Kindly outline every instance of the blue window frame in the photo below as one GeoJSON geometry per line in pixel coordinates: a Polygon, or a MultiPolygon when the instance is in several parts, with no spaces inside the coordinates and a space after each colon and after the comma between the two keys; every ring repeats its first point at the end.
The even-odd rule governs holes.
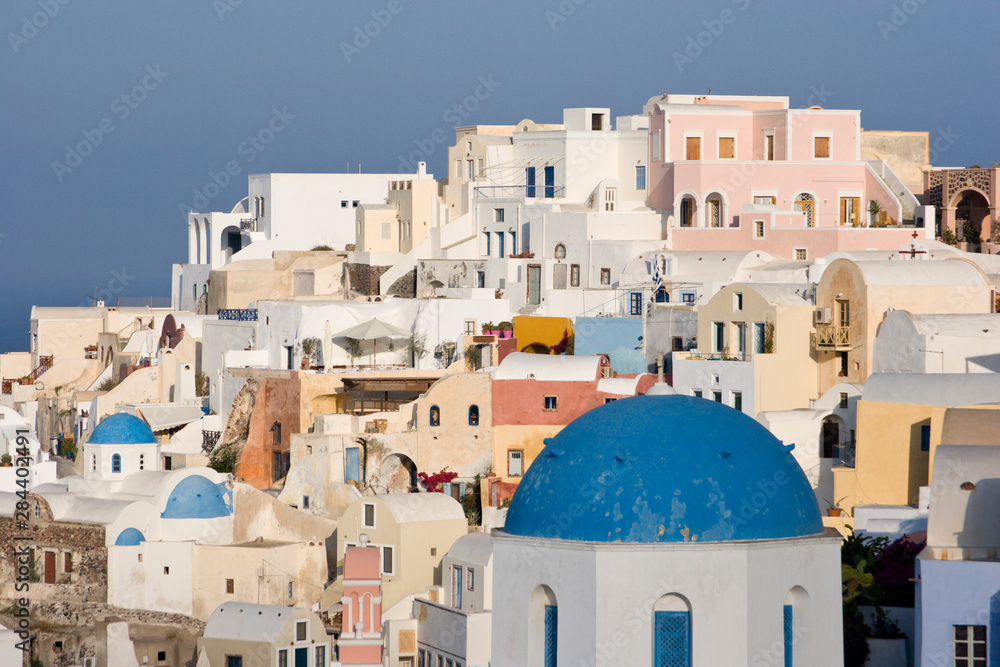
{"type": "Polygon", "coordinates": [[[629,316],[642,316],[643,312],[643,292],[634,291],[629,294],[630,299],[629,304],[629,316]]]}
{"type": "Polygon", "coordinates": [[[288,587],[288,597],[291,598],[293,597],[293,582],[289,582],[288,587]]]}
{"type": "Polygon", "coordinates": [[[544,175],[545,189],[544,196],[547,198],[553,198],[555,193],[554,182],[554,166],[546,166],[544,169],[544,175]]]}
{"type": "Polygon", "coordinates": [[[545,605],[544,632],[544,667],[556,667],[557,663],[558,616],[558,607],[554,605],[545,605]]]}
{"type": "Polygon", "coordinates": [[[479,410],[478,405],[470,405],[468,422],[470,426],[479,426],[479,410]]]}
{"type": "Polygon", "coordinates": [[[526,197],[531,198],[535,197],[535,167],[526,167],[526,197]]]}
{"type": "Polygon", "coordinates": [[[120,454],[115,453],[112,457],[112,473],[121,473],[121,458],[120,454]]]}
{"type": "Polygon", "coordinates": [[[685,611],[668,611],[664,612],[655,612],[655,630],[654,663],[655,667],[690,667],[691,663],[690,648],[690,613],[685,611]]]}
{"type": "Polygon", "coordinates": [[[636,190],[646,190],[646,170],[645,166],[636,166],[635,170],[636,184],[636,190]]]}
{"type": "Polygon", "coordinates": [[[485,239],[485,256],[491,256],[491,235],[488,231],[484,233],[485,239]]]}
{"type": "Polygon", "coordinates": [[[429,422],[430,426],[440,426],[440,417],[441,415],[439,406],[434,405],[430,407],[429,416],[429,422]]]}
{"type": "Polygon", "coordinates": [[[499,258],[505,258],[504,244],[504,240],[505,232],[496,232],[497,250],[499,258]]]}
{"type": "Polygon", "coordinates": [[[793,609],[792,605],[784,605],[783,611],[784,647],[784,667],[792,667],[793,663],[793,609]]]}
{"type": "Polygon", "coordinates": [[[660,288],[655,294],[655,299],[654,299],[656,303],[670,303],[670,296],[668,291],[664,288],[660,288]]]}

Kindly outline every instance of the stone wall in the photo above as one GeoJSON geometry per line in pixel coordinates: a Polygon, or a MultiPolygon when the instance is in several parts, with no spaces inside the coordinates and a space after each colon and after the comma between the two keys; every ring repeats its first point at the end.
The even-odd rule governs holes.
{"type": "Polygon", "coordinates": [[[413,269],[405,275],[396,280],[388,290],[386,295],[392,295],[407,298],[415,298],[416,294],[416,269],[413,269]]]}
{"type": "Polygon", "coordinates": [[[378,296],[380,293],[380,278],[382,274],[389,270],[392,266],[379,266],[354,263],[349,263],[346,268],[349,289],[360,294],[370,296],[378,296]]]}

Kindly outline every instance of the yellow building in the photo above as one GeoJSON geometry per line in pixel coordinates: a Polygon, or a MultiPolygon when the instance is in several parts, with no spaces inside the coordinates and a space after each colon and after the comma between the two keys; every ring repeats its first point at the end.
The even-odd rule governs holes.
{"type": "Polygon", "coordinates": [[[938,444],[995,444],[998,428],[997,415],[977,415],[976,411],[1000,409],[1000,383],[993,374],[874,374],[869,378],[857,407],[857,437],[854,467],[834,467],[834,495],[843,508],[871,504],[894,505],[912,505],[918,503],[920,487],[929,484],[932,458],[938,444]],[[963,406],[976,406],[976,410],[956,410],[963,406]]]}
{"type": "Polygon", "coordinates": [[[895,260],[861,261],[837,259],[826,268],[817,287],[816,298],[815,330],[813,341],[819,364],[819,394],[840,382],[863,383],[871,372],[875,336],[886,313],[895,308],[922,314],[968,313],[989,313],[993,310],[991,281],[974,263],[963,259],[916,261],[895,260]]]}

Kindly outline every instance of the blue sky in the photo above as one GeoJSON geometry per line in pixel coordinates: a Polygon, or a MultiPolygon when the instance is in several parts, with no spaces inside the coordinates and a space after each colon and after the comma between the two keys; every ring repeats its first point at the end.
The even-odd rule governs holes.
{"type": "Polygon", "coordinates": [[[246,194],[246,173],[365,171],[399,171],[400,163],[423,146],[431,170],[443,177],[446,146],[430,140],[437,128],[446,131],[450,144],[459,114],[463,123],[560,122],[563,106],[611,107],[613,116],[638,112],[649,97],[660,92],[788,95],[793,105],[861,109],[865,129],[925,130],[948,139],[935,164],[948,167],[1000,161],[1000,139],[997,132],[1000,13],[989,0],[946,3],[941,0],[804,2],[785,0],[714,0],[699,3],[590,0],[441,2],[390,0],[344,2],[233,0],[106,0],[5,0],[0,9],[0,91],[0,171],[6,192],[0,228],[0,351],[27,349],[30,305],[80,305],[97,290],[114,297],[169,296],[170,264],[187,260],[187,222],[179,211],[232,160],[241,173],[209,200],[208,210],[228,210],[246,194]],[[267,127],[277,113],[286,125],[255,148],[247,139],[267,127]],[[485,99],[465,104],[478,88],[485,99]]]}

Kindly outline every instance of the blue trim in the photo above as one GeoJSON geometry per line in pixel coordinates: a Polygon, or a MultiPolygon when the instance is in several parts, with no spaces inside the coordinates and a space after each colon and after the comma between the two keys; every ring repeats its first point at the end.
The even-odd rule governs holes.
{"type": "Polygon", "coordinates": [[[133,546],[138,545],[146,540],[142,532],[132,526],[122,531],[118,536],[115,542],[115,545],[120,545],[133,546]]]}
{"type": "Polygon", "coordinates": [[[793,667],[793,609],[792,605],[784,605],[783,612],[784,662],[784,667],[793,667]]]}
{"type": "Polygon", "coordinates": [[[655,612],[654,661],[655,667],[691,667],[691,641],[690,614],[686,611],[665,611],[655,612]]]}
{"type": "Polygon", "coordinates": [[[544,630],[544,667],[556,667],[557,663],[558,629],[558,607],[555,605],[545,605],[544,630]]]}
{"type": "Polygon", "coordinates": [[[112,473],[121,473],[121,458],[120,454],[116,453],[112,457],[112,463],[111,461],[112,469],[112,473]]]}

